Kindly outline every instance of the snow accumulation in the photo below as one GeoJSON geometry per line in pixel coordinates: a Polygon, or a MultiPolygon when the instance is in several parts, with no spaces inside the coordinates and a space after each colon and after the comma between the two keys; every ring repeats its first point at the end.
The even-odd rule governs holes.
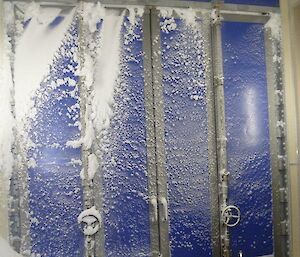
{"type": "Polygon", "coordinates": [[[94,154],[90,154],[88,157],[88,175],[90,180],[92,180],[94,177],[95,173],[96,173],[99,166],[98,160],[96,155],[94,154]]]}
{"type": "MultiPolygon", "coordinates": [[[[83,58],[84,60],[78,75],[84,77],[84,86],[88,89],[92,89],[92,97],[91,102],[92,110],[88,110],[85,119],[86,129],[85,136],[78,141],[67,142],[67,146],[78,148],[83,144],[87,149],[91,147],[91,143],[95,135],[94,128],[99,132],[109,127],[110,119],[113,113],[112,107],[115,88],[119,74],[119,70],[121,50],[121,30],[124,22],[125,12],[119,13],[119,11],[107,10],[99,4],[85,3],[82,14],[84,23],[88,25],[89,33],[95,33],[98,25],[101,21],[100,38],[99,42],[93,42],[91,35],[84,35],[91,40],[88,45],[88,49],[83,58]]],[[[143,9],[139,7],[131,7],[129,10],[129,21],[133,27],[136,25],[136,17],[143,15],[143,9]]]]}
{"type": "Polygon", "coordinates": [[[21,257],[23,256],[19,254],[12,249],[6,240],[4,240],[1,236],[0,239],[0,250],[1,256],[10,257],[21,257]]]}
{"type": "Polygon", "coordinates": [[[101,32],[101,37],[100,46],[95,66],[94,91],[93,104],[92,102],[95,127],[100,131],[108,127],[110,122],[110,118],[112,115],[112,106],[115,87],[117,78],[119,74],[120,54],[121,27],[123,23],[125,14],[124,11],[120,16],[117,12],[108,12],[103,21],[101,32]]]}
{"type": "Polygon", "coordinates": [[[98,212],[95,206],[90,207],[92,208],[87,209],[82,212],[81,213],[78,217],[78,223],[81,223],[86,216],[92,216],[96,217],[100,222],[101,220],[101,216],[99,212],[99,210],[98,212]]]}
{"type": "MultiPolygon", "coordinates": [[[[166,25],[172,30],[176,29],[176,25],[174,17],[174,14],[177,14],[179,18],[183,20],[187,26],[189,26],[193,28],[196,28],[197,26],[197,18],[199,18],[200,17],[196,14],[200,11],[192,8],[174,8],[164,7],[160,7],[158,8],[161,17],[166,19],[167,18],[171,19],[175,24],[166,25]]],[[[165,24],[160,24],[164,26],[160,27],[164,30],[166,30],[166,27],[163,25],[165,24]]]]}
{"type": "Polygon", "coordinates": [[[280,14],[278,14],[272,13],[269,20],[265,25],[265,28],[269,28],[271,31],[273,38],[280,40],[281,36],[281,21],[280,14]]]}
{"type": "MultiPolygon", "coordinates": [[[[113,108],[114,96],[118,83],[122,50],[121,39],[121,34],[125,20],[126,11],[112,10],[107,10],[99,3],[84,3],[81,7],[81,12],[83,23],[83,33],[79,39],[79,46],[83,51],[80,58],[80,68],[77,74],[81,77],[82,86],[88,93],[80,97],[81,104],[85,106],[85,110],[83,122],[85,126],[83,126],[82,136],[79,140],[66,142],[68,147],[78,148],[82,146],[88,150],[92,148],[95,141],[97,138],[97,145],[101,144],[102,136],[109,127],[111,118],[113,114],[113,108]]],[[[137,24],[137,18],[142,16],[144,9],[137,6],[133,6],[128,9],[129,13],[128,18],[129,23],[127,35],[124,35],[124,44],[126,45],[130,39],[130,36],[134,36],[134,29],[137,24]]],[[[83,169],[80,174],[82,179],[87,179],[92,180],[99,167],[99,160],[101,157],[92,153],[88,155],[88,163],[87,172],[83,169]]]]}
{"type": "Polygon", "coordinates": [[[72,22],[74,14],[74,9],[67,13],[63,13],[60,9],[48,7],[39,11],[38,4],[33,2],[28,7],[30,15],[25,13],[25,17],[31,17],[31,20],[18,41],[15,52],[14,69],[15,102],[16,110],[16,119],[19,124],[24,124],[26,119],[33,113],[34,102],[33,97],[42,82],[49,71],[49,67],[53,60],[56,52],[61,44],[67,30],[72,22]],[[59,24],[55,25],[55,28],[50,25],[59,14],[63,19],[59,24]]]}
{"type": "Polygon", "coordinates": [[[186,25],[188,26],[195,27],[197,26],[197,22],[196,21],[197,15],[196,10],[191,8],[186,8],[188,9],[175,9],[175,11],[179,16],[180,18],[184,20],[186,25]]]}
{"type": "MultiPolygon", "coordinates": [[[[11,93],[12,87],[11,60],[12,56],[11,51],[11,46],[9,42],[10,39],[7,32],[7,24],[10,24],[13,19],[12,15],[7,15],[4,23],[5,25],[3,29],[4,30],[0,29],[0,32],[4,31],[4,34],[0,36],[4,41],[1,49],[3,53],[0,57],[0,108],[1,112],[0,119],[0,169],[4,178],[8,180],[12,171],[13,157],[11,150],[13,139],[13,130],[14,122],[13,117],[11,111],[11,93]]],[[[7,188],[8,190],[8,183],[7,188]]]]}
{"type": "MultiPolygon", "coordinates": [[[[35,98],[42,82],[46,80],[52,63],[77,13],[81,13],[83,20],[83,25],[88,28],[85,35],[79,35],[79,42],[81,36],[86,36],[89,40],[84,51],[83,62],[79,64],[80,69],[76,72],[84,81],[82,86],[91,92],[86,106],[87,110],[84,115],[85,129],[80,140],[67,142],[66,147],[80,148],[83,144],[86,149],[90,149],[97,133],[98,135],[109,126],[111,117],[113,113],[112,107],[120,68],[121,44],[121,32],[125,19],[126,11],[121,12],[106,9],[99,3],[86,3],[75,8],[71,8],[67,10],[55,7],[42,7],[37,3],[24,4],[25,10],[22,19],[15,20],[13,13],[13,4],[6,3],[6,28],[13,27],[14,45],[9,43],[13,41],[8,37],[9,33],[5,32],[5,53],[1,62],[1,74],[0,103],[2,112],[0,133],[1,159],[1,169],[11,173],[13,162],[11,147],[14,141],[12,131],[15,126],[20,136],[27,137],[26,133],[29,127],[28,120],[33,119],[36,113],[35,98]],[[15,111],[15,118],[12,114],[13,104],[15,111]],[[14,24],[19,24],[15,28],[14,24]],[[94,37],[97,32],[98,36],[94,37]]],[[[131,25],[128,33],[133,34],[134,28],[137,24],[137,18],[143,15],[144,8],[136,6],[128,8],[129,13],[128,20],[131,25]]],[[[90,167],[88,169],[89,178],[92,178],[99,164],[92,154],[89,158],[90,167]]],[[[75,81],[66,81],[59,79],[48,87],[54,89],[65,83],[74,86],[75,81]]],[[[29,167],[35,167],[35,159],[30,159],[28,163],[29,167]]],[[[82,124],[78,121],[77,126],[81,129],[82,124]]],[[[78,108],[79,104],[73,107],[78,108]]]]}
{"type": "MultiPolygon", "coordinates": [[[[82,146],[90,150],[96,138],[101,140],[101,136],[109,126],[113,111],[114,94],[117,86],[120,68],[122,46],[121,41],[121,33],[124,24],[126,11],[108,10],[99,3],[84,3],[67,10],[56,7],[42,7],[37,3],[33,2],[25,5],[25,11],[21,20],[14,20],[12,3],[7,3],[6,21],[6,28],[18,23],[14,37],[16,44],[12,46],[6,34],[6,53],[3,60],[4,66],[0,68],[4,75],[0,79],[5,80],[1,84],[1,105],[3,112],[2,118],[5,125],[0,128],[1,143],[1,166],[10,173],[12,165],[12,155],[9,146],[13,144],[12,130],[16,125],[19,134],[26,137],[27,123],[29,119],[33,119],[37,112],[34,100],[42,82],[46,80],[51,65],[65,37],[68,29],[77,14],[82,16],[84,31],[79,33],[79,46],[82,38],[84,42],[83,49],[83,58],[79,60],[79,69],[76,73],[84,83],[80,85],[90,92],[85,104],[86,108],[83,121],[75,123],[80,130],[84,121],[82,136],[79,140],[66,142],[66,147],[78,148],[82,146]],[[11,100],[15,106],[15,125],[11,111],[11,100]]],[[[197,15],[195,9],[160,8],[161,17],[167,18],[161,24],[161,29],[166,32],[174,30],[177,26],[173,14],[177,14],[188,26],[195,28],[197,24],[197,15]]],[[[129,24],[124,40],[124,44],[134,36],[134,29],[138,22],[138,17],[143,16],[144,8],[139,6],[130,6],[128,18],[129,24]]],[[[99,164],[93,156],[89,156],[91,166],[87,171],[91,180],[99,164]]],[[[75,86],[75,80],[67,81],[60,79],[48,86],[53,89],[67,82],[71,86],[75,86]]],[[[35,167],[36,162],[32,158],[28,163],[30,167],[35,167]]],[[[74,107],[79,108],[78,102],[74,107]]]]}
{"type": "Polygon", "coordinates": [[[84,23],[88,24],[88,26],[90,33],[94,33],[97,29],[97,22],[98,24],[100,20],[104,18],[105,14],[105,7],[104,9],[100,2],[95,3],[97,4],[91,3],[84,3],[82,10],[82,15],[84,23]]]}
{"type": "Polygon", "coordinates": [[[165,7],[158,7],[159,12],[161,17],[164,18],[168,18],[172,17],[174,9],[175,8],[165,7]]]}
{"type": "Polygon", "coordinates": [[[174,18],[172,17],[168,18],[166,18],[162,21],[160,23],[161,30],[166,33],[170,33],[168,32],[173,31],[177,28],[177,25],[174,18]]]}
{"type": "Polygon", "coordinates": [[[266,28],[270,29],[273,41],[272,45],[273,53],[273,63],[276,63],[280,65],[282,58],[278,53],[277,47],[275,42],[274,41],[275,39],[278,43],[280,41],[281,37],[281,18],[280,14],[278,14],[272,13],[269,20],[265,25],[265,29],[266,28]]]}

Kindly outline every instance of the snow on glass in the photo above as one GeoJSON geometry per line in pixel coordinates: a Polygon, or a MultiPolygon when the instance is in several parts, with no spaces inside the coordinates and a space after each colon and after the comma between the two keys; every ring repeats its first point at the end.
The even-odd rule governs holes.
{"type": "Polygon", "coordinates": [[[209,256],[210,242],[210,207],[204,203],[209,200],[208,184],[209,180],[209,173],[207,169],[208,155],[207,137],[209,132],[207,128],[207,103],[208,99],[207,88],[208,57],[204,47],[208,43],[205,34],[205,28],[209,23],[209,13],[197,12],[192,9],[181,10],[181,9],[160,8],[161,44],[163,74],[165,129],[166,151],[166,170],[168,177],[168,196],[170,220],[170,233],[171,251],[173,255],[190,254],[198,254],[202,256],[209,256]],[[179,159],[178,156],[186,156],[179,159]]]}
{"type": "MultiPolygon", "coordinates": [[[[7,174],[6,180],[8,181],[14,165],[21,160],[13,160],[12,147],[17,144],[20,148],[22,159],[27,160],[26,165],[28,169],[33,170],[39,166],[39,148],[44,146],[50,148],[64,150],[69,147],[90,149],[96,140],[100,145],[100,149],[88,156],[88,176],[91,181],[100,165],[99,160],[101,149],[109,146],[109,141],[105,137],[110,126],[110,121],[117,109],[114,102],[116,93],[120,94],[120,78],[119,80],[122,58],[122,39],[129,52],[132,41],[139,40],[139,36],[135,35],[136,26],[141,25],[141,17],[143,13],[143,8],[135,7],[128,8],[129,18],[125,19],[125,11],[108,11],[99,4],[84,4],[83,9],[79,6],[67,11],[57,7],[43,7],[36,3],[27,4],[22,3],[17,6],[25,11],[16,18],[13,14],[14,5],[7,2],[5,13],[6,17],[5,30],[5,55],[1,56],[4,64],[1,68],[1,105],[3,113],[1,117],[1,170],[7,174]],[[33,130],[42,127],[38,120],[45,111],[45,107],[53,108],[64,100],[73,98],[71,105],[66,106],[67,113],[62,108],[57,110],[57,114],[63,121],[68,120],[68,126],[77,127],[79,131],[84,127],[86,131],[81,131],[81,138],[63,143],[59,133],[51,133],[43,136],[33,130]],[[85,32],[88,39],[92,39],[84,50],[84,56],[81,60],[76,45],[72,45],[72,38],[76,38],[74,27],[78,21],[79,12],[83,17],[83,26],[89,29],[85,32]],[[79,110],[82,103],[80,95],[80,87],[85,87],[89,92],[84,119],[79,117],[79,110]],[[62,78],[52,72],[53,67],[59,68],[66,75],[62,78]],[[62,67],[64,58],[73,58],[73,64],[69,63],[62,67]],[[127,28],[123,37],[122,35],[123,25],[127,28]],[[82,82],[79,88],[78,80],[82,82]],[[16,131],[15,138],[12,131],[16,131]]],[[[43,217],[37,216],[31,211],[31,227],[42,226],[43,217]]],[[[82,166],[82,161],[77,158],[70,158],[65,167],[82,166]]],[[[15,253],[1,241],[1,249],[5,250],[7,256],[19,256],[15,253]]],[[[31,256],[40,256],[39,251],[34,251],[31,256]]],[[[69,195],[76,194],[76,187],[75,191],[66,193],[69,195]]],[[[125,100],[128,101],[126,94],[122,94],[125,100]]],[[[135,61],[133,56],[129,61],[135,61]]],[[[7,192],[9,189],[9,183],[7,183],[7,192]]],[[[123,87],[127,84],[123,80],[123,87]]]]}
{"type": "MultiPolygon", "coordinates": [[[[16,161],[11,150],[16,144],[20,147],[28,169],[33,170],[40,164],[35,158],[40,154],[33,150],[45,145],[51,149],[72,150],[82,148],[89,151],[87,167],[82,167],[83,163],[79,156],[72,156],[65,164],[66,168],[79,167],[80,178],[92,180],[101,168],[104,174],[105,192],[110,192],[105,197],[102,217],[105,216],[106,233],[127,230],[120,227],[125,223],[120,219],[123,209],[119,208],[118,198],[124,197],[127,201],[137,199],[137,206],[124,206],[134,212],[141,212],[149,199],[147,192],[147,171],[146,154],[141,145],[145,145],[144,111],[143,84],[129,79],[138,71],[143,80],[142,52],[133,53],[135,48],[142,40],[136,31],[141,29],[142,17],[144,9],[140,7],[128,7],[126,11],[108,10],[99,3],[89,3],[81,4],[67,11],[57,7],[43,7],[36,3],[22,3],[19,7],[24,9],[24,13],[17,18],[13,15],[14,5],[7,2],[5,13],[5,54],[1,57],[0,98],[1,117],[0,132],[0,169],[7,174],[5,178],[8,182],[16,161]],[[72,98],[72,104],[66,106],[67,111],[57,111],[59,117],[77,130],[69,141],[58,140],[58,136],[48,135],[46,142],[43,136],[36,133],[29,137],[30,131],[37,126],[40,111],[52,96],[55,101],[72,98]],[[54,66],[61,68],[65,76],[61,78],[49,73],[54,66]],[[63,65],[60,60],[67,57],[73,59],[72,64],[63,65]],[[82,17],[82,27],[74,32],[80,18],[82,17]],[[138,137],[126,138],[133,130],[138,137]],[[66,49],[63,46],[71,41],[75,44],[66,49]],[[139,128],[135,130],[134,126],[124,124],[136,122],[139,128]],[[85,110],[83,118],[79,115],[83,106],[85,110]],[[120,174],[115,173],[115,167],[123,167],[118,170],[120,174]],[[129,159],[135,159],[134,168],[129,159]],[[132,179],[133,185],[125,184],[132,179]],[[118,152],[124,148],[128,151],[118,152]],[[128,191],[122,195],[123,189],[128,191]],[[117,139],[123,142],[116,143],[117,139]],[[129,174],[126,169],[133,172],[129,174]]],[[[193,242],[208,245],[210,241],[206,225],[210,223],[209,219],[191,233],[182,231],[182,224],[188,232],[197,221],[189,217],[174,205],[184,203],[184,209],[195,213],[194,205],[200,207],[198,211],[199,219],[203,218],[208,207],[200,204],[204,198],[205,189],[199,189],[199,185],[207,186],[208,181],[197,176],[199,169],[192,166],[189,174],[171,173],[172,160],[178,159],[175,153],[179,151],[186,151],[197,160],[205,162],[208,157],[205,149],[199,148],[203,154],[198,156],[193,145],[187,145],[185,149],[178,146],[177,137],[173,138],[177,121],[189,123],[197,121],[205,131],[207,127],[205,115],[199,121],[196,114],[200,110],[206,110],[207,92],[206,78],[208,58],[204,50],[205,36],[201,24],[210,16],[192,9],[160,8],[160,29],[162,40],[161,52],[164,72],[165,100],[169,105],[165,109],[167,148],[171,153],[167,156],[169,179],[178,191],[170,192],[169,198],[174,201],[172,214],[179,219],[172,219],[171,240],[173,248],[193,248],[193,242]],[[194,112],[188,115],[180,108],[181,98],[187,95],[194,112]],[[194,182],[190,181],[190,177],[197,177],[194,182]]],[[[148,256],[150,249],[142,246],[137,236],[130,235],[129,242],[136,246],[132,249],[126,244],[122,249],[124,256],[148,256]]],[[[128,215],[126,222],[130,229],[137,230],[148,222],[148,215],[145,211],[145,221],[137,221],[128,215]]],[[[278,17],[272,17],[266,26],[272,28],[273,36],[278,37],[278,17]]],[[[1,252],[5,251],[7,256],[18,256],[1,238],[0,243],[1,252]]],[[[105,246],[112,256],[119,256],[114,248],[114,241],[108,238],[105,246]]],[[[39,226],[43,217],[38,217],[31,213],[32,226],[39,226]]],[[[69,196],[78,194],[81,189],[76,188],[67,192],[69,196]]],[[[184,169],[190,164],[181,162],[179,166],[184,169]]],[[[206,148],[206,138],[198,138],[206,148]]],[[[95,208],[91,207],[90,212],[98,215],[95,208]]],[[[120,233],[119,241],[126,240],[120,233]]],[[[201,170],[201,174],[206,174],[207,170],[201,170]]],[[[191,133],[183,128],[185,134],[191,133]]],[[[72,225],[77,226],[77,221],[72,225]]]]}

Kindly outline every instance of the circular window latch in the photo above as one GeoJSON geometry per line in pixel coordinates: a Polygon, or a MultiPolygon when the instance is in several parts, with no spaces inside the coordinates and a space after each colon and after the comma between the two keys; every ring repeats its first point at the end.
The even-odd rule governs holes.
{"type": "Polygon", "coordinates": [[[84,236],[92,236],[97,233],[101,225],[101,216],[94,206],[92,208],[84,210],[78,217],[78,223],[81,224],[82,224],[84,236]]]}
{"type": "Polygon", "coordinates": [[[100,229],[101,225],[101,216],[98,210],[97,210],[94,205],[92,208],[84,210],[78,217],[78,223],[82,225],[84,236],[85,234],[85,247],[89,252],[93,251],[95,245],[95,241],[93,237],[98,231],[100,229]]]}
{"type": "Polygon", "coordinates": [[[222,213],[223,222],[226,226],[230,227],[234,227],[235,226],[239,223],[241,215],[240,212],[239,208],[233,205],[229,205],[223,208],[222,213]]]}

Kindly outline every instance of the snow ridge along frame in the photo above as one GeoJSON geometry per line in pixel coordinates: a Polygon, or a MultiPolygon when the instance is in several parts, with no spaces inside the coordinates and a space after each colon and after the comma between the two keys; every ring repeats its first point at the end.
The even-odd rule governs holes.
{"type": "Polygon", "coordinates": [[[150,26],[151,34],[151,57],[153,61],[152,66],[153,72],[152,70],[153,94],[154,120],[155,120],[155,135],[156,169],[157,191],[158,214],[159,226],[159,251],[162,256],[170,256],[169,231],[169,219],[165,220],[162,218],[165,216],[162,199],[168,199],[167,192],[166,158],[165,143],[165,129],[164,106],[162,76],[162,69],[161,50],[160,29],[158,11],[154,9],[150,11],[150,16],[151,22],[150,26]]]}
{"type": "Polygon", "coordinates": [[[269,107],[270,129],[271,158],[273,193],[273,207],[274,229],[274,248],[276,256],[282,256],[286,257],[290,256],[290,242],[289,238],[290,234],[289,213],[289,185],[290,181],[289,174],[287,167],[288,160],[286,151],[287,147],[286,142],[285,109],[284,88],[282,72],[282,63],[279,61],[281,57],[281,43],[278,39],[274,37],[270,28],[265,28],[266,63],[268,90],[269,107]],[[278,126],[278,122],[282,122],[282,126],[278,126]],[[274,61],[274,55],[277,56],[274,61]]]}
{"type": "Polygon", "coordinates": [[[151,257],[159,257],[160,251],[159,221],[158,204],[158,194],[156,158],[156,152],[155,115],[154,100],[153,83],[154,77],[153,73],[152,42],[152,15],[150,9],[145,8],[143,20],[143,33],[144,63],[145,103],[146,121],[147,133],[146,131],[147,139],[147,165],[148,179],[149,201],[150,207],[151,241],[151,257]]]}

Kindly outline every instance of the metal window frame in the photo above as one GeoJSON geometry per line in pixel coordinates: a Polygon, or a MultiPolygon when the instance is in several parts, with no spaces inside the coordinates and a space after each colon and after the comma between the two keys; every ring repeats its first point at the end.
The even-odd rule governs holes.
{"type": "Polygon", "coordinates": [[[143,45],[144,57],[143,61],[144,67],[144,95],[145,101],[146,123],[146,134],[147,156],[147,166],[149,198],[150,217],[151,251],[151,257],[159,257],[160,250],[159,231],[158,197],[158,193],[156,158],[156,146],[155,113],[154,101],[153,76],[153,70],[152,47],[151,14],[149,9],[146,9],[143,16],[143,45]]]}
{"type": "MultiPolygon", "coordinates": [[[[269,20],[270,16],[270,12],[263,12],[268,10],[276,13],[278,12],[278,8],[267,8],[261,12],[257,11],[262,9],[254,7],[249,8],[245,8],[247,11],[240,12],[239,10],[244,10],[237,5],[230,5],[230,7],[236,7],[235,10],[229,10],[228,6],[223,9],[224,4],[220,9],[220,14],[224,21],[247,22],[260,23],[265,24],[269,20]]],[[[219,250],[220,248],[218,245],[222,244],[217,240],[215,240],[214,235],[219,235],[219,231],[215,229],[216,224],[219,224],[220,228],[224,230],[221,223],[220,216],[220,210],[216,211],[213,207],[212,212],[215,214],[214,217],[219,217],[218,222],[216,218],[212,218],[212,225],[213,249],[214,251],[213,256],[220,256],[219,250]]],[[[220,78],[223,77],[222,67],[222,51],[221,46],[215,46],[220,49],[215,49],[220,56],[221,62],[217,72],[220,78]]],[[[224,123],[224,104],[219,104],[220,109],[219,116],[215,122],[219,123],[221,118],[221,123],[224,123]]],[[[218,146],[223,157],[222,166],[226,167],[226,146],[223,145],[223,147],[218,146]]],[[[272,175],[272,186],[273,195],[276,196],[278,195],[278,191],[275,184],[278,184],[278,180],[272,175]]],[[[215,42],[221,42],[221,36],[219,35],[216,37],[213,36],[214,33],[212,28],[212,45],[215,42]]],[[[215,191],[213,184],[217,183],[211,171],[211,192],[215,191]]],[[[276,236],[274,238],[274,247],[276,248],[275,252],[282,251],[277,249],[282,249],[282,244],[279,248],[276,236]]],[[[215,99],[219,102],[220,98],[224,98],[224,93],[220,92],[215,95],[215,99]]],[[[215,158],[210,154],[210,169],[212,172],[214,164],[211,158],[215,158]]],[[[213,197],[211,199],[211,205],[215,207],[215,203],[219,201],[213,197]]],[[[225,131],[221,127],[220,136],[225,135],[225,131]]],[[[209,139],[211,149],[214,147],[211,139],[209,139]]],[[[228,249],[228,252],[223,256],[230,256],[230,250],[228,249]]],[[[224,83],[218,79],[217,76],[218,84],[224,83]]],[[[278,221],[277,222],[275,218],[274,230],[278,221]]],[[[210,129],[214,126],[209,122],[210,129]]],[[[274,169],[272,165],[272,174],[274,174],[274,169]]],[[[280,223],[280,229],[282,229],[282,223],[280,223]]],[[[214,56],[212,61],[216,61],[214,56]]],[[[214,128],[218,130],[218,125],[214,128]]],[[[167,181],[161,182],[167,184],[167,181]]],[[[274,201],[273,209],[275,204],[276,200],[274,201]]],[[[230,244],[228,240],[228,248],[230,244]]],[[[277,254],[276,254],[276,256],[282,256],[277,254]]],[[[212,117],[208,118],[212,120],[212,117]]],[[[221,158],[219,156],[218,160],[221,158]]],[[[225,230],[225,235],[227,232],[225,230]]]]}
{"type": "Polygon", "coordinates": [[[168,201],[167,177],[166,168],[165,136],[164,100],[163,94],[162,73],[161,46],[159,16],[159,11],[155,9],[151,9],[150,12],[151,22],[150,27],[151,25],[152,63],[153,75],[152,79],[153,85],[153,104],[154,112],[155,134],[156,162],[157,197],[158,205],[159,234],[159,254],[166,257],[171,256],[169,238],[169,217],[164,217],[167,210],[163,210],[169,206],[165,206],[165,201],[168,201]]]}
{"type": "MultiPolygon", "coordinates": [[[[285,100],[283,95],[280,100],[275,97],[276,90],[284,90],[284,86],[282,78],[283,69],[281,63],[274,64],[273,59],[273,54],[275,54],[281,58],[281,46],[280,41],[273,37],[271,31],[265,27],[264,35],[265,45],[266,75],[267,79],[269,121],[270,144],[272,179],[272,199],[273,229],[274,251],[275,257],[286,257],[290,256],[290,242],[289,205],[288,201],[289,191],[289,177],[287,164],[286,143],[286,127],[279,131],[276,129],[278,120],[285,121],[285,100]],[[285,156],[285,160],[282,169],[278,156],[281,155],[285,156]],[[278,106],[278,100],[281,104],[278,106]]],[[[222,16],[225,21],[259,23],[265,25],[269,20],[271,15],[279,11],[270,7],[270,12],[253,15],[237,13],[239,14],[225,12],[222,16]]]]}
{"type": "MultiPolygon", "coordinates": [[[[218,202],[219,204],[218,187],[219,180],[217,170],[215,124],[215,115],[214,111],[215,107],[215,103],[213,83],[212,75],[211,46],[212,41],[210,37],[204,42],[205,51],[207,55],[208,63],[206,71],[207,99],[208,121],[208,129],[210,132],[208,136],[209,173],[211,205],[211,219],[212,225],[211,229],[212,235],[212,252],[215,257],[220,256],[220,238],[219,229],[220,223],[218,202]]],[[[167,189],[167,175],[165,171],[165,152],[164,148],[165,143],[164,138],[164,116],[163,101],[162,69],[161,56],[156,53],[160,53],[160,44],[161,46],[160,36],[159,15],[157,10],[152,10],[151,14],[152,20],[152,24],[151,29],[153,30],[152,39],[154,47],[152,51],[153,65],[153,75],[157,74],[152,79],[154,94],[153,105],[156,115],[160,115],[158,119],[156,117],[157,126],[159,130],[159,135],[158,139],[154,136],[157,141],[157,147],[161,150],[158,163],[159,163],[158,172],[156,180],[159,180],[158,191],[158,198],[162,196],[167,199],[168,194],[167,189]],[[155,97],[160,105],[157,109],[155,105],[155,97]]],[[[169,225],[160,219],[159,226],[160,227],[159,232],[160,244],[159,251],[162,256],[170,256],[170,244],[168,239],[169,233],[169,225]]],[[[210,19],[205,19],[204,30],[209,36],[211,34],[210,19]]],[[[210,13],[206,11],[206,14],[202,14],[210,17],[210,13]]],[[[163,211],[160,207],[159,212],[163,211]]]]}
{"type": "Polygon", "coordinates": [[[213,55],[212,46],[214,43],[213,33],[211,28],[210,13],[203,14],[209,16],[204,19],[204,34],[207,34],[208,36],[207,40],[204,40],[204,50],[207,55],[207,67],[205,72],[206,74],[206,81],[207,93],[206,97],[207,103],[207,125],[209,133],[208,134],[208,154],[210,181],[210,199],[211,201],[210,206],[211,214],[212,252],[212,256],[217,257],[221,257],[221,246],[220,229],[219,194],[219,184],[218,161],[217,157],[216,122],[216,118],[215,107],[216,103],[215,94],[213,74],[214,73],[213,60],[213,55]]]}
{"type": "Polygon", "coordinates": [[[228,204],[228,180],[229,182],[227,167],[227,144],[226,135],[225,112],[224,85],[223,60],[222,41],[222,31],[221,33],[222,19],[220,9],[216,5],[215,12],[216,16],[215,20],[212,20],[211,34],[212,40],[212,58],[213,80],[213,85],[215,104],[214,108],[215,116],[216,139],[217,171],[218,176],[219,216],[219,229],[221,256],[223,257],[227,257],[231,256],[230,249],[230,239],[228,227],[223,223],[222,216],[222,211],[228,204]]]}
{"type": "MultiPolygon", "coordinates": [[[[82,166],[84,178],[81,182],[82,183],[83,199],[83,210],[88,209],[95,205],[96,210],[103,210],[103,178],[100,171],[102,167],[98,167],[98,171],[92,180],[89,179],[88,168],[88,158],[90,154],[97,152],[97,143],[93,143],[90,149],[86,149],[84,145],[81,146],[81,152],[82,166]]],[[[90,115],[91,109],[91,89],[87,90],[87,89],[84,85],[86,80],[85,76],[80,75],[78,85],[79,90],[81,99],[80,104],[80,113],[81,129],[80,133],[82,138],[84,138],[86,133],[86,116],[90,115]]],[[[80,65],[84,65],[85,57],[85,49],[88,49],[85,34],[88,29],[84,23],[83,18],[81,14],[83,8],[80,4],[80,8],[75,15],[77,15],[78,19],[77,21],[78,25],[78,57],[80,65]]],[[[94,247],[91,249],[84,248],[85,256],[104,256],[105,249],[104,240],[104,231],[103,220],[100,220],[100,227],[97,233],[91,237],[95,243],[94,247]]],[[[84,236],[85,240],[88,237],[84,236]]]]}
{"type": "MultiPolygon", "coordinates": [[[[181,8],[205,9],[210,10],[218,2],[222,4],[219,7],[221,11],[225,10],[233,12],[264,13],[272,12],[273,13],[279,13],[279,7],[264,6],[260,6],[243,4],[234,4],[226,3],[222,0],[217,1],[215,0],[211,0],[211,2],[205,2],[174,0],[112,0],[99,0],[100,3],[106,7],[113,8],[123,8],[127,6],[144,6],[150,8],[160,7],[181,8]]],[[[76,6],[82,0],[45,0],[47,1],[40,0],[34,1],[38,3],[43,3],[43,5],[69,6],[76,6]]],[[[26,3],[32,2],[29,0],[5,0],[3,1],[16,2],[28,2],[26,3]]],[[[90,0],[85,0],[82,2],[89,2],[93,3],[96,1],[90,0]]]]}
{"type": "MultiPolygon", "coordinates": [[[[9,219],[10,223],[9,227],[9,240],[15,250],[25,256],[29,255],[28,251],[32,250],[31,249],[31,240],[29,230],[30,232],[29,201],[28,184],[29,180],[27,162],[28,161],[27,156],[25,150],[22,146],[23,138],[19,134],[16,127],[14,127],[13,131],[15,135],[15,139],[12,148],[12,152],[14,157],[13,170],[12,177],[15,173],[15,177],[11,179],[10,190],[10,194],[13,188],[11,186],[16,187],[19,198],[16,202],[17,209],[9,209],[9,219]],[[13,231],[11,227],[16,221],[18,226],[16,231],[13,231]],[[17,236],[20,240],[15,246],[14,242],[17,236]],[[13,220],[16,216],[18,220],[13,220]],[[17,235],[13,233],[20,233],[17,235]]],[[[11,107],[12,115],[16,120],[15,99],[15,86],[13,83],[13,89],[11,95],[11,107]]],[[[11,37],[12,39],[11,44],[13,56],[15,54],[16,46],[16,35],[12,33],[11,37]]],[[[17,9],[15,5],[13,6],[14,16],[14,23],[13,25],[15,29],[16,27],[17,9]]],[[[12,66],[12,76],[14,76],[13,65],[12,66]]]]}
{"type": "Polygon", "coordinates": [[[273,56],[274,54],[281,58],[281,46],[279,41],[273,37],[270,29],[266,27],[265,32],[266,66],[267,70],[268,101],[269,103],[270,137],[271,164],[272,170],[273,205],[273,219],[274,247],[275,257],[286,257],[290,256],[290,242],[289,207],[288,196],[289,198],[289,176],[287,162],[288,164],[286,149],[287,149],[286,138],[286,129],[285,125],[282,129],[278,129],[277,122],[281,121],[285,122],[285,101],[284,96],[276,94],[276,90],[284,91],[284,88],[282,74],[282,67],[280,63],[273,61],[273,56]],[[285,156],[285,160],[281,162],[278,157],[280,155],[285,156]]]}

